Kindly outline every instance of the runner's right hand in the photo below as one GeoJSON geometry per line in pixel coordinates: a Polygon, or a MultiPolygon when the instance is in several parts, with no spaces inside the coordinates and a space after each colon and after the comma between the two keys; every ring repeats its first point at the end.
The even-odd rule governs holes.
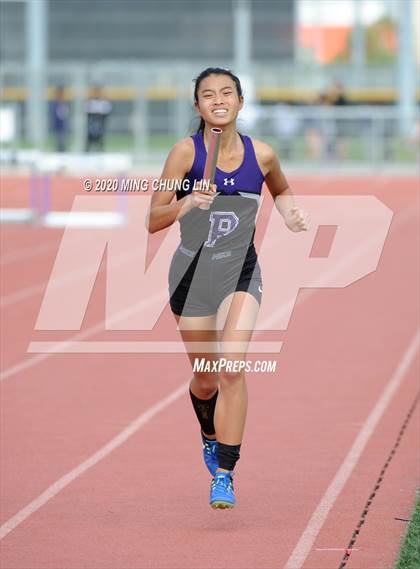
{"type": "Polygon", "coordinates": [[[210,185],[210,190],[201,190],[202,181],[198,181],[195,186],[190,196],[192,206],[205,210],[209,209],[216,195],[217,188],[215,184],[210,185]]]}

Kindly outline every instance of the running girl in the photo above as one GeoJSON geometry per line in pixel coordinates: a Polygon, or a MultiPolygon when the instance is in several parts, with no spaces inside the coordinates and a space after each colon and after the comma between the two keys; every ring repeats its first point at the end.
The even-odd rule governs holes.
{"type": "MultiPolygon", "coordinates": [[[[286,225],[293,233],[309,229],[309,215],[297,207],[274,150],[268,144],[241,134],[237,130],[237,116],[244,104],[240,81],[231,71],[221,68],[207,68],[195,79],[194,102],[201,123],[196,134],[175,144],[168,157],[161,176],[163,180],[189,180],[189,189],[202,179],[211,127],[223,129],[214,185],[205,191],[200,188],[177,191],[175,201],[173,192],[157,192],[153,195],[147,227],[152,234],[180,220],[181,242],[174,255],[169,272],[170,305],[176,319],[192,365],[198,358],[216,362],[221,357],[233,362],[244,361],[262,297],[262,277],[253,241],[256,218],[262,187],[265,182],[286,225]]],[[[238,365],[216,371],[195,371],[190,383],[190,393],[192,404],[201,427],[204,461],[211,474],[210,502],[211,508],[232,508],[235,504],[232,474],[239,457],[247,410],[247,391],[244,370],[238,371],[238,365]]]]}

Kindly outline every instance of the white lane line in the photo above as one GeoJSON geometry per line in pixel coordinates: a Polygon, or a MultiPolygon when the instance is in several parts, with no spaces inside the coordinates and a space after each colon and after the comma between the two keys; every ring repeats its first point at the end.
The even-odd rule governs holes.
{"type": "Polygon", "coordinates": [[[123,430],[102,447],[94,454],[51,485],[41,494],[3,524],[0,528],[0,539],[2,539],[66,487],[73,481],[99,462],[128,440],[133,435],[156,416],[185,394],[189,385],[189,380],[177,388],[164,398],[160,400],[140,415],[123,430]]]}
{"type": "Polygon", "coordinates": [[[330,511],[358,462],[378,423],[382,417],[403,380],[419,349],[420,333],[417,331],[373,409],[364,424],[353,444],[310,519],[296,546],[285,565],[283,569],[301,569],[330,511]]]}
{"type": "MultiPolygon", "coordinates": [[[[261,330],[255,330],[254,337],[260,335],[267,329],[286,311],[290,310],[289,304],[292,303],[293,309],[322,289],[311,288],[306,290],[305,297],[300,296],[298,299],[287,301],[283,304],[269,317],[260,325],[261,330]]],[[[38,354],[19,363],[7,369],[0,373],[0,381],[13,376],[37,364],[51,356],[53,352],[38,354]]],[[[82,340],[89,337],[103,329],[103,321],[82,332],[78,333],[71,337],[67,342],[71,344],[74,341],[82,340]]],[[[391,227],[404,224],[414,216],[416,212],[409,208],[394,218],[391,227]]],[[[344,269],[349,262],[355,262],[354,252],[350,252],[343,260],[340,264],[340,268],[344,269]]],[[[366,242],[361,244],[358,249],[356,258],[360,255],[365,254],[365,250],[371,246],[370,239],[366,242]]],[[[336,272],[337,268],[333,267],[328,271],[328,275],[336,272]]],[[[119,321],[119,314],[115,314],[115,321],[119,321]]],[[[136,305],[132,309],[137,310],[142,306],[136,305]]],[[[124,312],[124,317],[128,313],[124,312]]]]}
{"type": "MultiPolygon", "coordinates": [[[[64,232],[55,239],[52,239],[37,245],[33,245],[2,255],[0,261],[0,266],[2,267],[34,257],[46,252],[58,252],[60,247],[64,232]]],[[[75,243],[79,242],[81,245],[84,241],[84,237],[79,239],[75,239],[75,243]]]]}
{"type": "MultiPolygon", "coordinates": [[[[311,286],[311,288],[302,287],[300,290],[305,290],[305,299],[300,295],[296,298],[291,298],[283,303],[278,309],[274,311],[269,319],[264,324],[268,323],[269,329],[279,318],[283,318],[292,312],[298,305],[309,297],[318,292],[331,282],[332,278],[338,275],[357,262],[359,258],[364,257],[370,248],[377,246],[378,240],[378,236],[382,236],[382,232],[378,232],[362,242],[338,262],[328,270],[321,273],[311,286]]],[[[414,209],[408,208],[400,213],[394,214],[390,224],[381,254],[378,263],[379,265],[390,231],[418,216],[418,212],[414,209]]],[[[256,333],[262,332],[259,329],[256,333]]]]}
{"type": "MultiPolygon", "coordinates": [[[[6,522],[0,528],[0,540],[24,521],[75,479],[108,455],[119,446],[123,444],[128,438],[136,432],[157,414],[167,408],[187,391],[189,385],[189,381],[180,386],[168,396],[158,402],[142,414],[92,456],[51,485],[41,494],[6,522]]],[[[39,361],[50,356],[51,352],[46,354],[39,354],[33,358],[34,362],[29,365],[33,365],[39,361]]],[[[80,338],[83,334],[92,333],[92,329],[101,326],[102,322],[77,335],[80,338]]],[[[123,311],[114,317],[115,319],[124,318],[127,312],[132,309],[128,309],[123,311]]],[[[160,300],[161,292],[152,297],[160,300]]],[[[147,304],[152,299],[149,299],[139,304],[147,304]]],[[[165,289],[164,293],[166,296],[167,292],[165,289]]],[[[138,304],[135,309],[139,309],[138,304]]],[[[27,363],[23,361],[21,365],[27,363]]]]}
{"type": "MultiPolygon", "coordinates": [[[[334,502],[351,473],[375,428],[386,409],[393,396],[399,387],[418,349],[419,341],[419,334],[417,333],[403,357],[398,367],[373,410],[334,479],[313,515],[305,531],[288,561],[284,569],[296,569],[300,568],[309,552],[334,502]]],[[[168,407],[186,393],[190,381],[184,383],[166,397],[158,402],[143,413],[132,422],[128,426],[93,455],[66,474],[50,486],[42,493],[0,527],[0,540],[7,535],[78,477],[96,464],[125,442],[156,415],[168,407]]]]}
{"type": "MultiPolygon", "coordinates": [[[[113,439],[92,457],[65,475],[45,490],[44,492],[6,522],[0,528],[0,539],[1,539],[25,520],[72,481],[104,457],[108,455],[112,450],[124,442],[151,418],[150,417],[136,428],[133,429],[133,425],[137,425],[141,418],[151,413],[153,409],[158,408],[154,415],[163,410],[162,405],[164,401],[167,401],[163,408],[168,407],[173,402],[179,398],[187,389],[189,382],[183,384],[174,392],[165,399],[159,402],[139,417],[118,435],[113,439]],[[119,441],[121,436],[123,439],[117,444],[113,441],[119,441]],[[96,461],[91,462],[94,457],[98,457],[96,461]],[[108,450],[104,454],[104,449],[108,450]],[[172,400],[168,399],[172,396],[172,400]]],[[[44,359],[52,355],[50,354],[40,354],[30,359],[28,366],[27,362],[23,362],[16,367],[24,365],[26,370],[26,368],[36,364],[38,360],[44,359]]],[[[98,328],[102,325],[102,321],[89,329],[74,336],[73,339],[86,337],[97,331],[89,332],[94,328],[98,328]]],[[[124,318],[127,312],[131,311],[131,308],[113,317],[117,319],[124,318]]],[[[164,293],[166,296],[167,292],[165,289],[164,293]]],[[[136,310],[140,307],[136,305],[136,310]]],[[[146,303],[152,300],[148,299],[146,303]]],[[[418,334],[417,336],[417,345],[418,343],[418,334]]],[[[288,569],[297,569],[294,567],[288,569]]],[[[158,292],[155,297],[159,296],[158,292]]]]}
{"type": "MultiPolygon", "coordinates": [[[[21,301],[25,300],[34,296],[43,294],[51,279],[48,280],[23,288],[0,299],[0,307],[5,308],[21,301]]],[[[53,280],[50,284],[51,289],[58,288],[64,285],[73,283],[78,281],[85,276],[90,276],[92,268],[96,266],[96,263],[94,263],[80,268],[53,280]]],[[[138,251],[134,250],[118,258],[111,263],[110,263],[109,267],[116,268],[128,262],[132,262],[139,255],[138,251]]]]}
{"type": "MultiPolygon", "coordinates": [[[[346,548],[340,547],[342,548],[315,548],[315,551],[339,551],[343,552],[347,551],[347,548],[346,548]]],[[[359,548],[351,548],[351,551],[358,551],[361,549],[359,548]]]]}
{"type": "Polygon", "coordinates": [[[35,246],[26,247],[16,251],[11,252],[2,256],[0,266],[3,267],[16,262],[20,262],[27,259],[34,257],[43,253],[51,251],[58,250],[60,243],[60,238],[55,241],[51,241],[35,246]]]}
{"type": "MultiPolygon", "coordinates": [[[[14,262],[23,260],[48,251],[53,251],[58,252],[61,242],[61,237],[59,240],[32,247],[28,247],[22,250],[10,253],[2,258],[1,267],[14,262]]],[[[18,290],[0,299],[0,307],[4,308],[37,295],[43,294],[49,281],[47,280],[18,290]]],[[[57,279],[52,286],[60,286],[77,279],[85,274],[86,268],[72,273],[63,279],[57,279]]],[[[82,240],[75,240],[75,243],[79,242],[82,243],[82,240]]]]}
{"type": "MultiPolygon", "coordinates": [[[[314,286],[323,286],[324,282],[328,282],[334,275],[338,273],[350,263],[354,262],[358,257],[364,255],[371,246],[377,244],[375,236],[371,239],[362,243],[353,251],[339,263],[334,267],[319,277],[319,282],[316,282],[314,286]]],[[[42,282],[22,289],[0,299],[0,306],[4,308],[31,297],[43,293],[49,281],[42,282]]],[[[85,275],[90,273],[89,266],[73,272],[61,279],[54,281],[52,286],[56,287],[76,281],[85,275]]],[[[273,313],[269,324],[276,321],[286,310],[289,314],[295,305],[296,299],[291,299],[273,313]]],[[[399,222],[406,221],[406,217],[409,218],[415,214],[412,209],[408,209],[402,221],[402,215],[398,217],[399,222]]],[[[317,289],[312,287],[312,291],[317,289]]],[[[121,261],[125,262],[126,258],[121,261]]]]}
{"type": "MultiPolygon", "coordinates": [[[[87,329],[77,333],[64,342],[56,342],[55,348],[51,347],[50,352],[35,355],[24,360],[0,373],[0,381],[3,381],[33,366],[59,352],[60,349],[66,349],[66,346],[70,346],[72,342],[86,339],[99,332],[103,331],[105,321],[101,320],[87,329]]],[[[157,302],[161,304],[167,300],[168,293],[166,287],[144,300],[121,311],[110,317],[109,321],[111,324],[119,321],[136,312],[157,302]]]]}
{"type": "MultiPolygon", "coordinates": [[[[75,479],[96,464],[123,443],[156,415],[168,407],[186,392],[189,385],[189,381],[179,386],[176,390],[143,413],[103,447],[92,456],[51,485],[42,493],[0,527],[0,540],[24,521],[75,479]]],[[[11,374],[18,373],[27,367],[31,366],[48,357],[53,353],[57,353],[57,349],[51,353],[39,354],[27,361],[7,370],[11,374]]],[[[126,317],[127,313],[133,309],[138,310],[141,304],[148,304],[152,299],[161,300],[162,293],[166,298],[167,292],[166,290],[157,294],[143,302],[114,316],[115,320],[126,317]]],[[[72,339],[86,337],[103,328],[102,321],[85,331],[75,335],[72,339]]],[[[71,345],[71,339],[67,343],[71,345]]],[[[60,346],[61,342],[55,345],[60,346]]]]}
{"type": "Polygon", "coordinates": [[[32,285],[28,287],[23,288],[0,299],[0,307],[5,308],[21,301],[25,300],[34,296],[43,294],[49,281],[45,281],[38,284],[32,285]]]}
{"type": "MultiPolygon", "coordinates": [[[[89,276],[91,272],[91,265],[82,267],[63,276],[55,279],[50,284],[50,278],[46,280],[33,285],[28,286],[11,293],[8,295],[0,298],[0,308],[6,308],[20,302],[35,296],[44,294],[46,288],[49,283],[51,288],[58,288],[66,284],[70,284],[79,280],[85,276],[89,276]]],[[[140,254],[136,249],[119,258],[109,266],[115,268],[126,262],[132,261],[140,254]]],[[[9,260],[19,260],[19,250],[13,258],[13,252],[9,256],[9,260]]],[[[57,254],[61,245],[61,239],[55,246],[57,254]]],[[[264,197],[262,198],[258,210],[257,217],[260,213],[264,197]]],[[[76,238],[73,243],[84,242],[76,238]]],[[[28,254],[31,248],[27,248],[26,251],[28,254]]],[[[42,250],[42,246],[38,246],[39,250],[42,250]]],[[[32,251],[38,248],[33,246],[32,251]]],[[[21,254],[25,253],[24,249],[21,254]]]]}
{"type": "MultiPolygon", "coordinates": [[[[271,328],[279,319],[292,313],[295,308],[323,289],[325,283],[329,283],[334,276],[338,276],[340,272],[346,270],[348,266],[357,262],[360,257],[363,257],[372,246],[377,244],[377,238],[374,234],[374,236],[362,242],[334,266],[320,274],[314,285],[310,288],[303,287],[300,289],[305,291],[305,295],[300,295],[296,298],[291,298],[287,300],[274,311],[259,327],[259,329],[254,331],[254,337],[260,335],[271,328]]],[[[403,225],[408,221],[417,216],[417,211],[408,208],[399,215],[395,214],[391,222],[386,239],[388,238],[389,232],[396,227],[403,225]]]]}

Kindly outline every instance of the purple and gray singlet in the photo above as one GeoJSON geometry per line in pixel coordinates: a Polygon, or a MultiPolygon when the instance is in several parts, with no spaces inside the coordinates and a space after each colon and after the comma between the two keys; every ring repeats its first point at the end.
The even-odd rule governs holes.
{"type": "MultiPolygon", "coordinates": [[[[244,146],[244,157],[241,165],[233,171],[228,173],[216,168],[215,183],[219,193],[209,210],[203,210],[196,208],[180,219],[181,245],[188,249],[197,251],[202,246],[216,250],[227,250],[248,247],[252,242],[255,225],[255,219],[258,208],[264,177],[259,167],[251,139],[247,136],[240,135],[244,146]]],[[[207,155],[202,132],[192,135],[195,148],[195,158],[191,169],[186,178],[189,183],[189,190],[177,192],[177,199],[180,199],[192,191],[195,182],[202,179],[207,155]]]]}
{"type": "MultiPolygon", "coordinates": [[[[248,136],[240,135],[244,146],[244,157],[241,165],[232,172],[224,172],[217,168],[215,178],[218,193],[208,211],[195,208],[180,219],[181,242],[174,255],[169,273],[169,287],[173,312],[187,316],[200,316],[214,314],[225,297],[235,290],[249,292],[260,302],[262,290],[261,274],[253,242],[256,216],[258,210],[264,177],[258,164],[252,142],[248,136]]],[[[187,189],[177,192],[177,200],[181,199],[191,191],[196,181],[202,180],[207,155],[202,132],[192,135],[195,148],[195,158],[190,171],[185,178],[187,189]]]]}

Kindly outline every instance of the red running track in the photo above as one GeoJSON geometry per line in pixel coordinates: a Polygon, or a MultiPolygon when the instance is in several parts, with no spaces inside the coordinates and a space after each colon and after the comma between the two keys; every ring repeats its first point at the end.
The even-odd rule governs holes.
{"type": "MultiPolygon", "coordinates": [[[[250,407],[243,449],[236,476],[238,507],[232,511],[211,511],[208,505],[209,478],[201,462],[199,432],[187,397],[180,390],[171,402],[166,399],[192,375],[185,355],[109,354],[58,354],[41,357],[25,352],[31,339],[49,339],[48,334],[32,330],[61,238],[61,230],[11,226],[2,227],[2,343],[2,371],[13,371],[2,383],[1,445],[1,513],[2,533],[1,565],[3,569],[121,569],[275,569],[280,568],[337,569],[368,498],[419,390],[418,359],[415,340],[418,323],[418,213],[417,180],[408,178],[291,178],[295,194],[344,195],[373,194],[395,212],[377,271],[342,289],[302,289],[287,331],[262,336],[284,342],[276,374],[254,374],[248,378],[250,407]],[[140,417],[136,431],[118,446],[117,436],[140,417]],[[100,460],[96,453],[112,440],[114,448],[100,460]],[[90,467],[84,461],[97,457],[90,467]],[[62,478],[73,472],[71,481],[62,478]],[[154,407],[164,400],[163,409],[154,407]]],[[[375,497],[346,566],[350,569],[389,569],[393,565],[406,524],[394,518],[409,519],[419,479],[419,413],[417,405],[375,497]]],[[[103,319],[104,274],[102,270],[83,325],[83,330],[103,319]]],[[[167,309],[160,320],[170,340],[177,338],[173,322],[167,309]]],[[[98,332],[89,339],[109,338],[108,332],[98,332]]],[[[7,180],[10,188],[25,182],[17,179],[7,180]]],[[[145,333],[131,334],[134,339],[146,337],[145,333]]]]}

